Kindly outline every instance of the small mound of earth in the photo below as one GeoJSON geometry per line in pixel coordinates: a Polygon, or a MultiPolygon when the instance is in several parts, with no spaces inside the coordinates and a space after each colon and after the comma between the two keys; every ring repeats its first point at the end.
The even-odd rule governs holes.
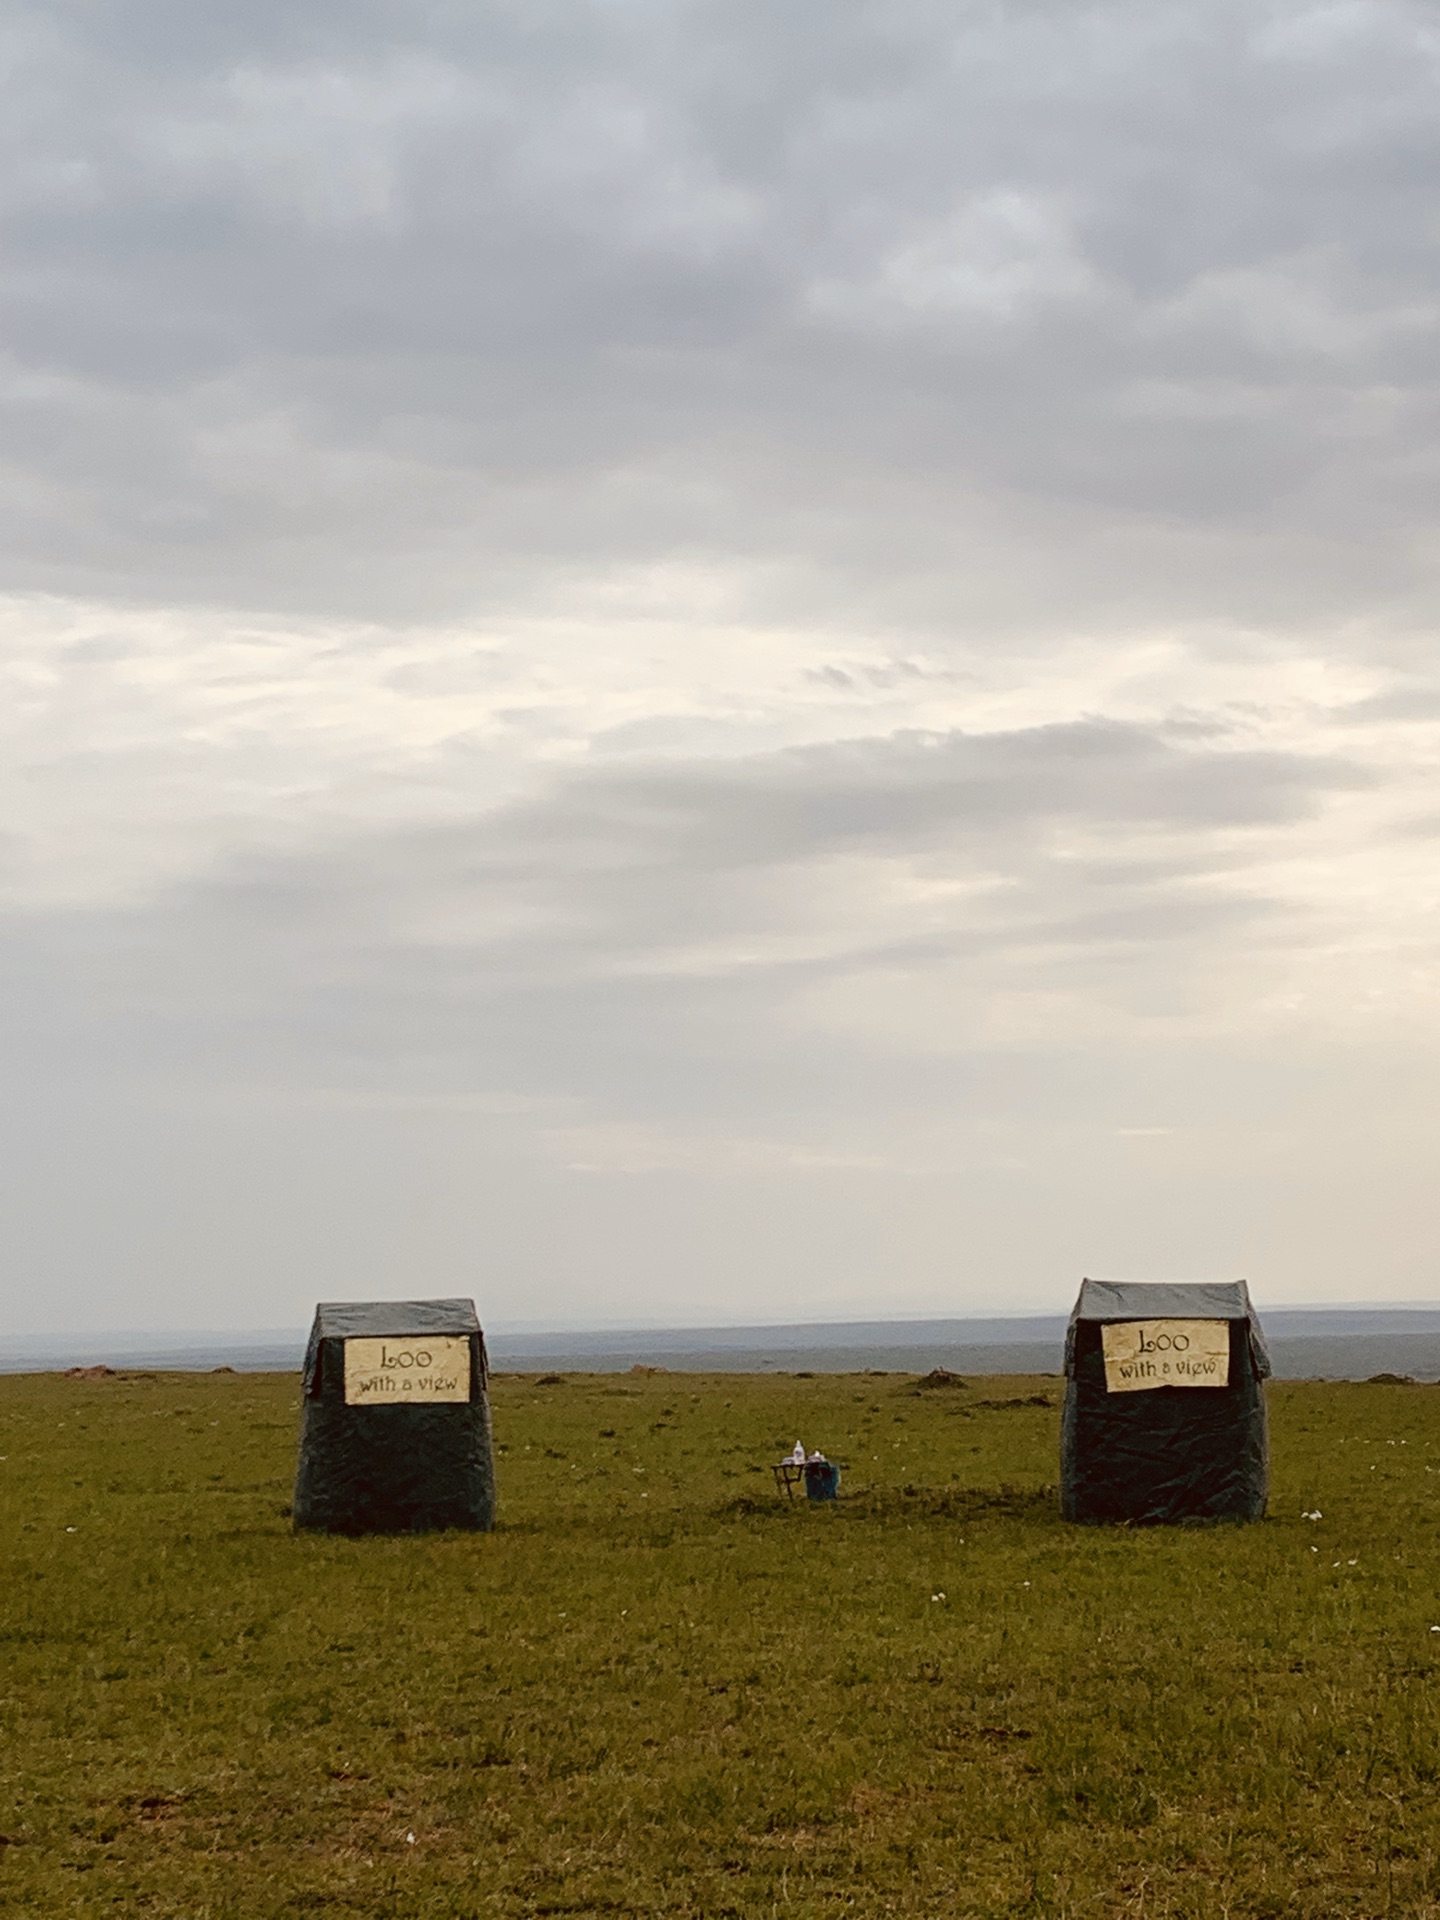
{"type": "Polygon", "coordinates": [[[88,1380],[114,1377],[115,1370],[105,1364],[97,1364],[88,1367],[74,1366],[63,1370],[63,1378],[88,1380]]]}
{"type": "Polygon", "coordinates": [[[1365,1384],[1402,1385],[1414,1385],[1417,1381],[1411,1376],[1404,1376],[1391,1372],[1382,1372],[1368,1378],[1365,1384]]]}
{"type": "Polygon", "coordinates": [[[967,1386],[962,1377],[942,1367],[933,1369],[915,1382],[916,1390],[963,1389],[967,1386]]]}

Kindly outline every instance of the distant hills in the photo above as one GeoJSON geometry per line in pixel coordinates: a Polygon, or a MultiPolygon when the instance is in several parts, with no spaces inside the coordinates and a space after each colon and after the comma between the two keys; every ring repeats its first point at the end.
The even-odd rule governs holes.
{"type": "MultiPolygon", "coordinates": [[[[1066,1315],[1046,1315],[678,1329],[628,1329],[493,1335],[488,1344],[496,1371],[619,1372],[638,1365],[677,1371],[843,1372],[870,1369],[917,1372],[940,1366],[965,1374],[1059,1372],[1066,1315]]],[[[1261,1309],[1278,1378],[1364,1379],[1384,1371],[1432,1381],[1440,1377],[1440,1306],[1261,1309]]],[[[226,1366],[242,1371],[297,1370],[306,1338],[304,1330],[278,1329],[246,1334],[111,1334],[91,1336],[0,1336],[0,1374],[104,1363],[119,1368],[203,1370],[226,1366]]]]}

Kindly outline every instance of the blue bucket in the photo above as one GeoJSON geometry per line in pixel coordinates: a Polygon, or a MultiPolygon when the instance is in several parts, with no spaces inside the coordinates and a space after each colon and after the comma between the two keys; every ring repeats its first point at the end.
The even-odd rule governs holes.
{"type": "Polygon", "coordinates": [[[812,1502],[834,1501],[837,1497],[841,1471],[838,1466],[828,1461],[813,1461],[805,1464],[805,1483],[807,1499],[812,1502]]]}

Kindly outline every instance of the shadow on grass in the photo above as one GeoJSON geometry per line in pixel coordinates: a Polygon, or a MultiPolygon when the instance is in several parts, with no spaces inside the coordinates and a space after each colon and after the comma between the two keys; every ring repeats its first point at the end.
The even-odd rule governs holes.
{"type": "MultiPolygon", "coordinates": [[[[997,1487],[956,1487],[932,1488],[910,1485],[897,1489],[876,1489],[845,1496],[832,1503],[817,1504],[815,1509],[842,1521],[935,1518],[969,1521],[993,1517],[1043,1522],[1059,1520],[1058,1491],[1056,1487],[1018,1488],[1003,1484],[997,1487]]],[[[810,1509],[805,1501],[788,1502],[776,1497],[741,1495],[713,1510],[720,1519],[756,1518],[782,1520],[810,1509]]]]}

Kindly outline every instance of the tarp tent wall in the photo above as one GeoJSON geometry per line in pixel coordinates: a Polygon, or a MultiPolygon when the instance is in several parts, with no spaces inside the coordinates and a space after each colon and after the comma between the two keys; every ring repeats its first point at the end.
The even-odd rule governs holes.
{"type": "Polygon", "coordinates": [[[412,1532],[443,1529],[489,1530],[494,1524],[495,1482],[486,1350],[473,1302],[466,1298],[407,1302],[321,1303],[316,1311],[304,1364],[301,1433],[294,1506],[295,1528],[351,1534],[412,1532]]]}
{"type": "MultiPolygon", "coordinates": [[[[1268,1431],[1261,1383],[1270,1373],[1269,1357],[1246,1283],[1113,1283],[1084,1280],[1067,1330],[1061,1444],[1061,1504],[1064,1518],[1080,1522],[1172,1523],[1190,1519],[1258,1519],[1265,1512],[1269,1476],[1268,1431]],[[1157,1384],[1125,1377],[1123,1356],[1145,1324],[1220,1323],[1213,1358],[1224,1361],[1225,1385],[1157,1384]],[[1107,1373],[1107,1336],[1114,1355],[1107,1373]]],[[[1157,1375],[1164,1366],[1146,1359],[1143,1370],[1157,1375]]]]}

